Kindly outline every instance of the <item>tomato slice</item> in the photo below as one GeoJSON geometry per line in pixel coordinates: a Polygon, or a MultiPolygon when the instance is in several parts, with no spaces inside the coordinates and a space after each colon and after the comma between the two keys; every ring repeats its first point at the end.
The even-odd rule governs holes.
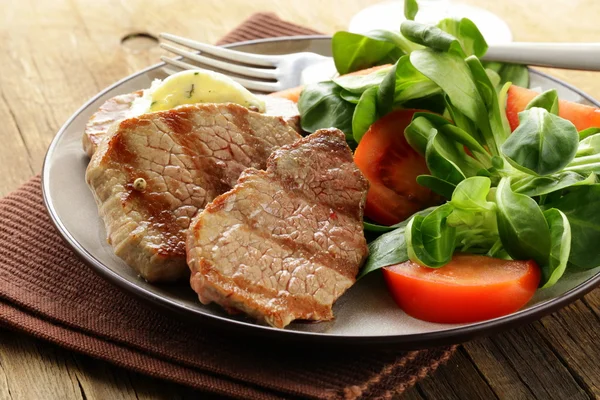
{"type": "MultiPolygon", "coordinates": [[[[593,127],[600,127],[600,109],[585,105],[564,100],[559,100],[559,116],[568,120],[574,124],[578,131],[593,127]]],[[[511,131],[514,131],[519,124],[518,113],[524,110],[531,100],[536,97],[539,93],[532,90],[512,85],[508,91],[506,109],[507,117],[510,125],[511,131]]]]}
{"type": "Polygon", "coordinates": [[[406,313],[416,318],[436,323],[464,323],[480,321],[498,317],[517,311],[531,299],[539,284],[542,272],[534,261],[510,261],[478,255],[456,254],[450,263],[438,269],[423,267],[411,261],[383,268],[384,277],[394,300],[406,313]]]}
{"type": "Polygon", "coordinates": [[[416,212],[439,201],[439,197],[426,188],[416,183],[416,176],[429,173],[425,159],[414,150],[407,142],[404,136],[404,130],[410,123],[415,112],[423,110],[406,109],[392,112],[375,122],[364,135],[355,151],[354,158],[355,163],[370,183],[365,210],[365,215],[372,220],[381,224],[391,225],[404,220],[416,212]]]}

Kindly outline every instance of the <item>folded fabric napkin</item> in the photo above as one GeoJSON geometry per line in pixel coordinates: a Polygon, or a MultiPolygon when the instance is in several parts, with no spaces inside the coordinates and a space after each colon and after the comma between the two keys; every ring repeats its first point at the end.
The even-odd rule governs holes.
{"type": "MultiPolygon", "coordinates": [[[[201,321],[188,321],[167,314],[148,303],[124,293],[94,273],[71,252],[54,228],[43,206],[39,175],[0,201],[0,323],[13,329],[148,375],[174,381],[216,394],[248,399],[268,399],[296,397],[323,399],[346,398],[389,398],[414,384],[452,356],[453,347],[406,352],[390,350],[359,350],[353,347],[330,349],[324,347],[300,348],[292,344],[259,342],[241,333],[228,333],[203,325],[201,321]]],[[[226,43],[268,37],[318,33],[281,20],[272,14],[256,14],[219,42],[226,43]]]]}

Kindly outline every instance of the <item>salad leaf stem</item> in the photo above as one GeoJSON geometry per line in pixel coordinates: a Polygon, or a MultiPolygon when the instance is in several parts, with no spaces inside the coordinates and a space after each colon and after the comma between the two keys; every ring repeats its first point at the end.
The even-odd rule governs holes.
{"type": "Polygon", "coordinates": [[[548,263],[541,266],[542,274],[542,288],[550,287],[556,283],[565,272],[567,265],[571,248],[571,230],[569,222],[564,213],[554,207],[545,211],[544,215],[550,227],[551,239],[551,248],[548,263]]]}

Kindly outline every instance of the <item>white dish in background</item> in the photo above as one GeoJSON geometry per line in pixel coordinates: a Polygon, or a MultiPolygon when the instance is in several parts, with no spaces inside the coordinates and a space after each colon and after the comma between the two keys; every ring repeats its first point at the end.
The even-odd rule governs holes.
{"type": "MultiPolygon", "coordinates": [[[[191,319],[203,318],[208,322],[220,323],[224,329],[241,329],[247,333],[268,336],[277,339],[333,343],[374,345],[393,343],[401,347],[423,347],[466,340],[475,336],[489,333],[534,320],[578,298],[596,286],[600,280],[599,269],[566,275],[550,290],[540,290],[526,307],[511,315],[479,323],[452,325],[430,323],[409,317],[396,306],[385,287],[381,274],[375,273],[360,281],[339,299],[334,308],[336,320],[314,324],[294,323],[284,330],[258,325],[240,316],[230,316],[218,306],[204,306],[197,299],[195,294],[186,283],[178,285],[156,285],[145,282],[119,258],[114,255],[113,250],[107,243],[105,230],[92,195],[84,180],[85,170],[89,160],[82,148],[81,139],[87,120],[106,99],[148,87],[153,79],[166,77],[161,63],[126,78],[98,94],[72,116],[60,130],[49,147],[43,170],[43,193],[47,208],[60,233],[80,257],[97,272],[123,289],[191,319]]],[[[235,45],[238,50],[267,54],[311,51],[330,56],[330,38],[321,36],[259,40],[235,45]]],[[[531,72],[531,86],[545,89],[556,88],[561,98],[582,103],[598,105],[594,100],[570,86],[536,71],[531,72]]]]}
{"type": "MultiPolygon", "coordinates": [[[[428,24],[435,24],[445,18],[453,17],[458,18],[465,17],[470,19],[477,25],[488,44],[498,44],[510,42],[513,40],[510,28],[500,17],[484,9],[463,4],[450,0],[419,0],[419,11],[415,19],[416,21],[428,24]]],[[[404,1],[396,0],[379,3],[368,7],[360,11],[352,18],[348,28],[349,32],[362,33],[376,29],[382,29],[398,31],[401,23],[404,19],[404,1]]]]}

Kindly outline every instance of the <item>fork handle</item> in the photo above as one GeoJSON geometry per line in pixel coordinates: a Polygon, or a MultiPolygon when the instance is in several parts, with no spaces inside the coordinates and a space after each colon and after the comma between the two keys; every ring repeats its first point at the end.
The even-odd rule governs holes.
{"type": "Polygon", "coordinates": [[[505,44],[491,45],[483,58],[484,60],[523,64],[558,68],[600,71],[600,43],[554,43],[514,42],[505,44]]]}

